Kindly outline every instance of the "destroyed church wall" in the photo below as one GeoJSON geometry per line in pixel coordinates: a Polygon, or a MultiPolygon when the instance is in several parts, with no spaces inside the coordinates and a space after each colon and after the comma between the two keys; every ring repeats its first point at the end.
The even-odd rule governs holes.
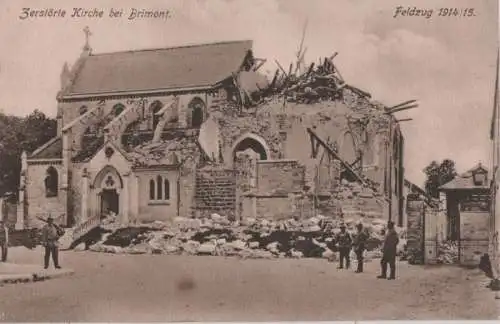
{"type": "Polygon", "coordinates": [[[267,161],[258,161],[257,166],[257,192],[260,194],[268,194],[279,193],[284,194],[301,192],[304,187],[304,176],[305,168],[299,164],[296,160],[271,160],[267,161]]]}
{"type": "Polygon", "coordinates": [[[226,167],[232,167],[234,150],[234,146],[239,142],[245,139],[249,134],[263,138],[267,147],[269,148],[270,154],[266,159],[278,159],[280,156],[281,145],[282,141],[279,135],[279,130],[274,119],[269,116],[258,115],[257,117],[249,116],[234,117],[230,116],[218,119],[221,138],[222,153],[226,167]]]}
{"type": "Polygon", "coordinates": [[[300,210],[297,206],[298,202],[294,201],[292,196],[300,195],[304,187],[304,176],[305,168],[294,160],[271,160],[269,161],[259,161],[254,165],[256,178],[256,186],[248,194],[244,194],[241,199],[243,208],[242,214],[245,217],[275,219],[283,219],[293,217],[301,216],[300,210]]]}

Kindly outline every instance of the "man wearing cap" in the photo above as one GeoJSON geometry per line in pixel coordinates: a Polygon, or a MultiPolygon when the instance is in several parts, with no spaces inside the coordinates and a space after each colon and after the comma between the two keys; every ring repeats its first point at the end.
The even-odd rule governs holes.
{"type": "Polygon", "coordinates": [[[389,221],[387,227],[387,234],[386,234],[382,249],[383,255],[381,262],[381,275],[376,278],[394,280],[395,278],[395,269],[396,257],[397,245],[399,242],[399,238],[397,233],[394,228],[394,222],[389,221]],[[387,263],[390,267],[390,274],[389,278],[387,278],[387,263]]]}
{"type": "Polygon", "coordinates": [[[363,254],[365,250],[366,246],[366,242],[368,238],[368,236],[364,230],[363,229],[363,224],[359,222],[356,226],[357,230],[356,236],[354,237],[353,248],[354,252],[355,252],[357,260],[357,268],[356,273],[362,273],[363,271],[363,254]]]}
{"type": "Polygon", "coordinates": [[[346,231],[346,227],[344,223],[343,222],[340,226],[340,232],[337,236],[337,241],[340,257],[340,263],[338,267],[338,269],[343,269],[344,267],[344,258],[345,260],[346,268],[347,270],[350,266],[350,258],[349,254],[351,249],[352,243],[352,239],[350,234],[346,231]]]}
{"type": "Polygon", "coordinates": [[[44,268],[47,269],[49,265],[50,256],[52,255],[53,262],[56,269],[60,269],[58,258],[58,241],[61,235],[60,235],[62,230],[53,222],[53,218],[49,216],[47,219],[47,223],[42,229],[42,244],[45,248],[44,263],[44,268]]]}

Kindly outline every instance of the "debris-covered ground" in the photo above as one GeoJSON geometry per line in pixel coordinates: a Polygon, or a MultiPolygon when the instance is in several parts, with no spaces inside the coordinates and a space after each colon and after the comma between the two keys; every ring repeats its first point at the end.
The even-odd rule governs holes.
{"type": "MultiPolygon", "coordinates": [[[[114,228],[112,223],[95,229],[73,247],[77,250],[85,250],[85,241],[90,250],[98,252],[139,254],[149,253],[154,254],[213,255],[224,256],[238,256],[242,258],[325,258],[334,260],[336,251],[335,236],[340,230],[340,220],[326,217],[320,215],[304,220],[298,220],[290,219],[282,221],[276,221],[248,219],[241,222],[231,222],[226,218],[213,213],[210,218],[197,219],[175,218],[173,224],[156,222],[123,228],[114,228]]],[[[383,240],[384,220],[375,219],[364,222],[364,229],[369,235],[366,258],[380,257],[380,247],[383,240]]],[[[404,252],[406,232],[403,228],[396,229],[401,236],[399,251],[404,252]]],[[[352,219],[345,219],[345,223],[348,231],[354,235],[356,222],[352,219]]]]}
{"type": "MultiPolygon", "coordinates": [[[[379,260],[366,263],[364,274],[355,274],[353,270],[336,270],[336,264],[313,258],[302,259],[245,260],[237,258],[165,255],[119,255],[103,253],[62,251],[60,255],[61,266],[75,270],[75,275],[45,282],[3,286],[0,306],[4,313],[3,322],[171,322],[295,321],[368,320],[463,320],[496,319],[498,315],[498,304],[492,291],[485,286],[491,281],[478,269],[471,270],[453,266],[413,266],[405,262],[397,262],[397,281],[376,280],[380,270],[379,260]]],[[[21,247],[10,250],[12,262],[43,265],[43,249],[39,247],[33,251],[21,247]]]]}
{"type": "Polygon", "coordinates": [[[441,264],[457,264],[459,259],[459,254],[458,243],[455,241],[444,241],[446,242],[442,242],[438,245],[437,262],[441,264]]]}

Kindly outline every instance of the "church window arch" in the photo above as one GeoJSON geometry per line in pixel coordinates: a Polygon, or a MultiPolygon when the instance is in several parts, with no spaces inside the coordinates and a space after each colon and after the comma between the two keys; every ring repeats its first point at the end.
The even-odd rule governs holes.
{"type": "Polygon", "coordinates": [[[156,199],[158,200],[162,200],[163,196],[163,190],[162,181],[162,177],[158,175],[157,178],[156,183],[157,181],[157,194],[156,199]]]}
{"type": "Polygon", "coordinates": [[[149,199],[151,200],[155,200],[155,180],[151,179],[149,183],[149,199]]]}
{"type": "Polygon", "coordinates": [[[88,110],[88,107],[85,105],[84,105],[80,107],[79,110],[79,114],[80,116],[85,114],[88,110]]]}
{"type": "Polygon", "coordinates": [[[150,111],[152,115],[152,129],[155,130],[160,121],[161,117],[161,116],[156,114],[163,108],[163,104],[159,101],[157,100],[153,102],[150,107],[150,111]]]}
{"type": "Polygon", "coordinates": [[[197,97],[196,97],[192,99],[188,105],[187,122],[188,127],[195,128],[200,128],[205,119],[205,114],[206,106],[204,102],[201,98],[197,97]]]}
{"type": "Polygon", "coordinates": [[[157,176],[149,180],[149,199],[151,202],[155,202],[170,201],[170,181],[165,177],[160,176],[162,175],[157,175],[157,176]]]}
{"type": "Polygon", "coordinates": [[[114,105],[112,109],[112,113],[114,116],[118,116],[125,108],[125,106],[123,104],[119,103],[115,105],[114,105]]]}
{"type": "Polygon", "coordinates": [[[170,198],[170,184],[168,179],[164,179],[164,200],[169,200],[170,198]]]}
{"type": "Polygon", "coordinates": [[[47,170],[45,180],[45,187],[46,197],[56,197],[58,194],[58,173],[56,169],[54,167],[50,166],[47,170]]]}

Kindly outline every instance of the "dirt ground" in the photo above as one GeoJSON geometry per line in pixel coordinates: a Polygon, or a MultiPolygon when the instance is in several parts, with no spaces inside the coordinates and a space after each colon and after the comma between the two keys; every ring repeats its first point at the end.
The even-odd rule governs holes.
{"type": "MultiPolygon", "coordinates": [[[[118,255],[88,252],[69,252],[61,252],[62,265],[77,271],[73,276],[41,282],[0,286],[0,317],[2,321],[225,321],[369,320],[416,319],[422,320],[453,319],[497,319],[499,303],[489,289],[484,288],[488,281],[479,270],[468,270],[450,266],[434,267],[412,266],[402,262],[398,263],[398,280],[392,281],[375,279],[379,269],[378,259],[367,264],[366,273],[356,274],[351,270],[337,270],[335,264],[319,259],[240,260],[236,258],[167,256],[163,255],[118,255]]],[[[36,263],[42,260],[42,249],[30,251],[23,247],[10,250],[10,261],[36,263]]]]}

